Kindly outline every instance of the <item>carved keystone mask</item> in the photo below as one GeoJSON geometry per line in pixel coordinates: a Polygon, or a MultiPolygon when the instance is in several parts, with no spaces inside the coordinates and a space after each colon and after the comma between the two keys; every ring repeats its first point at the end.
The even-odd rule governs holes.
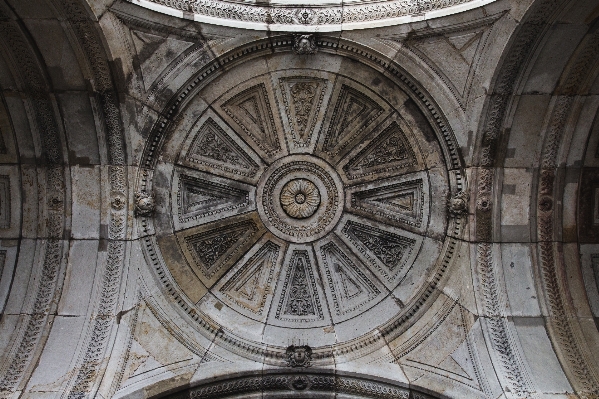
{"type": "Polygon", "coordinates": [[[311,348],[308,346],[295,346],[291,346],[287,348],[288,365],[291,367],[309,367],[311,362],[312,352],[311,348]]]}

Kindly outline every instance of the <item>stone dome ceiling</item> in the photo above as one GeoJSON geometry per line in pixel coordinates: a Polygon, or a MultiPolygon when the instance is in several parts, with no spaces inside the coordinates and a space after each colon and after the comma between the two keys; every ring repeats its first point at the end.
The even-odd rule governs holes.
{"type": "MultiPolygon", "coordinates": [[[[460,222],[447,213],[449,195],[466,186],[462,174],[444,154],[455,154],[451,133],[443,136],[413,100],[414,92],[371,68],[331,54],[300,56],[288,51],[270,59],[268,69],[262,61],[248,61],[220,75],[217,83],[189,94],[163,144],[150,156],[156,160],[152,173],[144,171],[141,182],[148,192],[156,192],[157,213],[143,225],[144,231],[155,231],[156,245],[147,245],[148,256],[159,256],[172,274],[175,285],[185,298],[184,312],[210,324],[237,345],[267,346],[271,352],[284,353],[289,345],[308,345],[324,362],[330,362],[331,350],[351,343],[376,351],[384,337],[395,336],[416,318],[411,315],[429,301],[431,289],[443,278],[458,246],[454,238],[461,236],[460,222]]],[[[202,325],[191,319],[201,331],[202,325]]]]}
{"type": "Polygon", "coordinates": [[[597,399],[599,392],[599,6],[596,0],[399,1],[334,4],[257,4],[195,0],[0,0],[0,398],[21,399],[247,399],[435,399],[597,399]]]}

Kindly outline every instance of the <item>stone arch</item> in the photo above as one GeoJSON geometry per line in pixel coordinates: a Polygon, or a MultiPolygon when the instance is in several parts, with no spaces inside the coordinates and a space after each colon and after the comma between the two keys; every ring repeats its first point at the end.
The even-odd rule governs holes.
{"type": "MultiPolygon", "coordinates": [[[[555,53],[557,21],[564,20],[572,11],[573,3],[537,2],[530,7],[512,44],[508,46],[486,105],[486,117],[482,118],[479,139],[475,223],[477,241],[477,259],[486,306],[490,314],[500,315],[496,293],[501,289],[501,281],[496,280],[495,259],[506,255],[508,245],[492,245],[498,241],[530,242],[532,261],[531,275],[542,298],[538,312],[542,317],[540,324],[544,326],[570,383],[581,397],[595,397],[597,390],[597,365],[593,356],[587,357],[586,345],[596,346],[596,329],[585,327],[587,321],[582,314],[591,314],[586,301],[576,294],[584,284],[580,271],[580,248],[578,244],[582,226],[576,226],[576,204],[584,184],[578,165],[584,164],[585,144],[592,133],[588,121],[593,119],[597,109],[588,103],[598,71],[587,61],[595,56],[594,24],[590,14],[584,22],[591,28],[564,34],[563,38],[577,44],[562,53],[555,53]],[[510,193],[510,189],[531,189],[530,208],[531,223],[522,223],[522,230],[516,231],[516,226],[502,226],[503,220],[510,217],[510,208],[526,209],[529,199],[523,198],[524,205],[509,200],[511,194],[521,198],[522,193],[510,193]],[[527,136],[538,140],[525,142],[527,136]],[[554,64],[544,64],[551,58],[554,64]]],[[[496,348],[507,379],[516,391],[531,392],[537,382],[531,381],[517,359],[518,345],[511,338],[510,325],[491,316],[488,333],[496,348]]]]}
{"type": "Polygon", "coordinates": [[[275,398],[284,395],[291,395],[298,398],[326,398],[332,395],[338,397],[367,398],[394,398],[431,399],[437,397],[416,389],[399,385],[394,381],[373,379],[367,376],[350,373],[333,374],[322,370],[311,373],[301,370],[296,372],[253,373],[198,383],[193,387],[170,393],[159,393],[151,398],[162,398],[177,399],[203,397],[210,398],[234,398],[241,394],[248,398],[255,397],[275,398]]]}

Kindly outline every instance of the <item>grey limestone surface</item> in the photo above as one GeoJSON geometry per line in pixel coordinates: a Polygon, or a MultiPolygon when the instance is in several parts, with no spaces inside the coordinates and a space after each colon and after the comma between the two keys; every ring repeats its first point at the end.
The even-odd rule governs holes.
{"type": "Polygon", "coordinates": [[[313,2],[232,3],[221,0],[0,0],[0,398],[136,398],[487,398],[596,398],[599,392],[599,44],[597,0],[399,0],[320,5],[313,2]]]}

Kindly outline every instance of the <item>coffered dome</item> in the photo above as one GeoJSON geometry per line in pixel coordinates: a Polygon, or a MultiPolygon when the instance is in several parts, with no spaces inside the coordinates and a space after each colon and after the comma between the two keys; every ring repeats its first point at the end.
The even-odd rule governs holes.
{"type": "Polygon", "coordinates": [[[0,0],[0,398],[24,399],[268,399],[597,398],[599,394],[599,64],[599,8],[596,0],[326,0],[235,1],[231,0],[0,0]]]}
{"type": "Polygon", "coordinates": [[[462,232],[459,212],[452,216],[447,211],[450,194],[459,192],[465,185],[451,132],[443,128],[443,118],[419,107],[423,93],[364,64],[333,54],[298,56],[287,45],[266,64],[261,60],[248,60],[219,75],[216,82],[203,88],[185,87],[174,123],[162,130],[166,140],[145,159],[154,168],[141,174],[140,185],[157,193],[157,214],[142,225],[145,232],[155,231],[156,241],[149,241],[146,250],[159,269],[165,265],[174,279],[171,283],[161,271],[156,277],[176,287],[184,301],[179,303],[197,329],[211,335],[202,322],[220,331],[237,352],[248,357],[265,356],[276,365],[289,345],[308,345],[322,364],[333,363],[332,353],[351,343],[371,352],[412,324],[429,303],[431,295],[449,271],[462,232]]]}

